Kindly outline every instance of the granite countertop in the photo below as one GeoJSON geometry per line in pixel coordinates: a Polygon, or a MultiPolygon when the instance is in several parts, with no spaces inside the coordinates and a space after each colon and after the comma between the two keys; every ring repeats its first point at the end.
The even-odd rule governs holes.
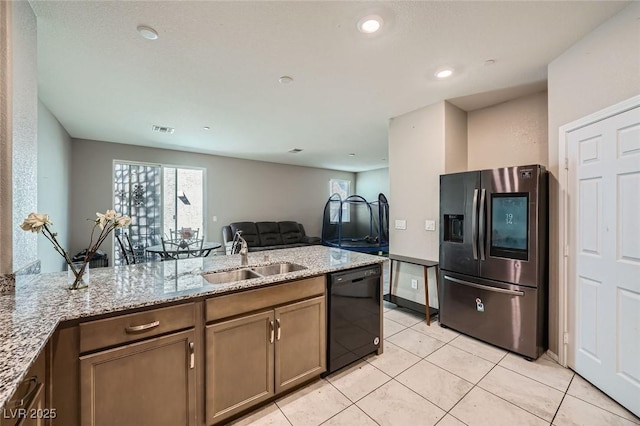
{"type": "Polygon", "coordinates": [[[68,290],[67,273],[51,273],[17,277],[15,294],[0,295],[0,408],[11,397],[59,324],[64,321],[93,317],[104,314],[202,297],[210,296],[262,286],[284,281],[309,277],[361,266],[384,262],[386,258],[321,246],[311,246],[300,248],[276,250],[249,253],[249,266],[257,266],[280,262],[298,263],[308,269],[231,283],[211,285],[201,277],[201,273],[234,269],[240,267],[240,256],[215,256],[174,261],[156,262],[127,266],[90,269],[90,288],[73,291],[68,290]]]}

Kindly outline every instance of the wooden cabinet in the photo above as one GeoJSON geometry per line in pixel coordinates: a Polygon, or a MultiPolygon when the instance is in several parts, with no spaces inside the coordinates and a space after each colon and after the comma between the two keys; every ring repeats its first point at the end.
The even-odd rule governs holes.
{"type": "Polygon", "coordinates": [[[326,368],[326,332],[325,297],[321,296],[308,300],[288,305],[275,309],[276,332],[275,361],[275,392],[280,393],[324,372],[326,368]]]}
{"type": "Polygon", "coordinates": [[[80,357],[81,425],[149,425],[158,426],[195,425],[196,413],[196,387],[194,346],[195,334],[194,330],[188,330],[80,357]]]}
{"type": "Polygon", "coordinates": [[[0,426],[44,426],[50,424],[50,420],[56,416],[56,410],[47,407],[45,396],[48,383],[48,375],[46,363],[46,359],[48,355],[48,345],[42,354],[40,354],[13,396],[7,403],[2,411],[2,415],[0,419],[0,426]]]}
{"type": "Polygon", "coordinates": [[[207,416],[209,424],[232,415],[244,409],[267,399],[274,395],[273,365],[274,353],[274,314],[272,310],[210,325],[206,329],[206,343],[207,347],[206,364],[207,416]]]}
{"type": "Polygon", "coordinates": [[[157,426],[195,425],[197,417],[196,332],[196,311],[194,302],[180,305],[119,316],[80,324],[79,331],[80,424],[84,426],[118,425],[157,426]]]}
{"type": "MultiPolygon", "coordinates": [[[[304,292],[293,291],[294,297],[309,293],[317,296],[288,304],[276,288],[255,290],[256,293],[230,295],[225,299],[224,312],[235,312],[243,315],[217,321],[206,326],[206,424],[215,424],[252,407],[278,394],[318,376],[326,370],[326,321],[324,287],[324,276],[296,283],[303,286],[304,292]],[[256,307],[263,309],[258,313],[242,313],[243,309],[248,310],[256,307]],[[273,300],[286,303],[270,308],[265,307],[273,300]],[[236,302],[231,296],[238,298],[237,311],[229,307],[236,302]]],[[[207,312],[208,318],[219,318],[211,312],[207,312]]]]}

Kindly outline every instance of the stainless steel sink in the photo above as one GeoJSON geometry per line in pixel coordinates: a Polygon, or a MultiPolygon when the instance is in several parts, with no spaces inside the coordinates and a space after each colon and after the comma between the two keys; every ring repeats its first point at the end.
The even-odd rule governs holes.
{"type": "Polygon", "coordinates": [[[236,270],[206,273],[202,275],[205,280],[212,284],[217,284],[233,282],[256,278],[260,278],[262,276],[249,269],[238,269],[236,270]]]}
{"type": "Polygon", "coordinates": [[[261,275],[266,276],[274,275],[292,272],[307,269],[306,267],[297,264],[289,263],[276,263],[271,265],[251,267],[251,270],[261,275]]]}
{"type": "Polygon", "coordinates": [[[306,267],[297,264],[285,262],[281,262],[263,266],[245,267],[233,270],[207,273],[202,275],[205,280],[211,284],[219,284],[235,282],[250,279],[258,278],[297,271],[307,269],[306,267]]]}

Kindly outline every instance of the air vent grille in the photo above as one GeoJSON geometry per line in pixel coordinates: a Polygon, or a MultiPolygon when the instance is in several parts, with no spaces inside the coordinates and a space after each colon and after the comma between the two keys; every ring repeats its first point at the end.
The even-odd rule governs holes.
{"type": "Polygon", "coordinates": [[[302,149],[295,148],[290,150],[287,152],[294,154],[296,154],[303,151],[302,149]]]}
{"type": "Polygon", "coordinates": [[[166,134],[173,134],[175,130],[174,128],[166,126],[162,126],[154,125],[153,124],[152,129],[155,132],[166,134]]]}

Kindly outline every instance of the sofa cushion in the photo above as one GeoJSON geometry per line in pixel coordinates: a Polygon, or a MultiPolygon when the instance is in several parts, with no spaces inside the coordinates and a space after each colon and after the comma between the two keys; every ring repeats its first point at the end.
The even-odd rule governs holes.
{"type": "Polygon", "coordinates": [[[278,223],[278,225],[282,240],[284,244],[294,244],[302,242],[303,235],[301,231],[298,223],[294,221],[283,221],[278,223]]]}
{"type": "Polygon", "coordinates": [[[278,225],[276,222],[256,222],[256,225],[258,232],[261,246],[266,246],[281,245],[283,242],[280,233],[278,225]]]}
{"type": "Polygon", "coordinates": [[[230,224],[231,230],[233,236],[238,230],[242,230],[242,236],[245,240],[249,247],[261,245],[259,236],[257,228],[255,222],[236,222],[230,224]]]}

